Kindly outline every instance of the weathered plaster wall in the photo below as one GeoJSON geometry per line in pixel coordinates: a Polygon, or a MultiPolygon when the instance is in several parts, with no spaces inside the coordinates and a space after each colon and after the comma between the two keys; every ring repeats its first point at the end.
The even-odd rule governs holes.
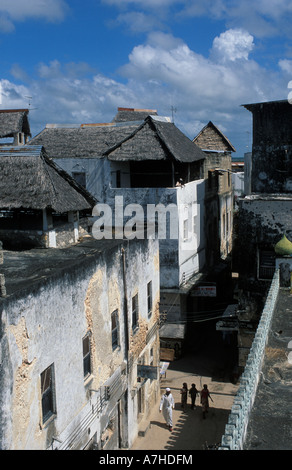
{"type": "MultiPolygon", "coordinates": [[[[138,363],[146,365],[150,365],[151,349],[153,353],[153,366],[158,368],[159,364],[159,337],[158,333],[159,319],[160,286],[159,273],[159,248],[158,241],[145,240],[143,243],[149,246],[149,256],[146,251],[137,252],[127,259],[127,271],[129,275],[127,285],[127,295],[129,306],[129,313],[131,318],[132,306],[131,299],[137,292],[139,301],[139,310],[138,329],[132,330],[131,320],[129,324],[129,389],[128,402],[129,424],[129,447],[133,442],[134,438],[137,436],[139,428],[138,423],[148,416],[153,406],[157,399],[159,391],[159,380],[138,380],[137,375],[137,367],[138,363]],[[147,305],[147,283],[152,280],[152,309],[151,316],[149,317],[147,305]],[[138,407],[138,393],[142,393],[142,409],[140,413],[138,407]]],[[[128,247],[131,251],[131,242],[128,247]]]]}
{"type": "Polygon", "coordinates": [[[205,207],[204,203],[205,193],[205,184],[204,180],[198,180],[187,184],[177,190],[177,198],[179,221],[180,234],[179,239],[179,280],[180,284],[184,283],[197,273],[203,270],[205,263],[205,253],[206,245],[204,225],[205,213],[205,207]],[[184,223],[187,219],[188,237],[184,238],[184,223]]]}
{"type": "Polygon", "coordinates": [[[285,233],[290,240],[292,237],[292,200],[279,197],[262,198],[254,196],[250,196],[240,200],[239,203],[240,210],[239,211],[237,244],[240,250],[240,265],[243,272],[252,272],[256,275],[256,268],[257,246],[262,245],[268,246],[272,249],[276,243],[280,240],[285,233]]]}
{"type": "MultiPolygon", "coordinates": [[[[54,441],[54,447],[69,445],[76,446],[73,437],[78,429],[78,448],[82,448],[96,433],[98,441],[108,423],[109,415],[115,412],[117,401],[126,390],[127,384],[123,378],[121,389],[113,404],[109,402],[103,407],[105,415],[92,414],[91,408],[96,410],[104,392],[104,384],[125,369],[125,364],[124,293],[121,246],[114,243],[110,250],[74,261],[55,274],[43,275],[36,284],[26,286],[25,290],[1,299],[1,306],[0,429],[0,449],[45,449],[52,445],[54,436],[61,441],[54,441]],[[56,415],[43,425],[41,409],[40,374],[51,364],[55,366],[56,415]],[[92,365],[92,375],[84,382],[82,338],[91,331],[92,365]],[[119,321],[120,347],[112,352],[111,325],[111,312],[118,308],[119,321]],[[81,430],[83,420],[91,415],[91,426],[81,430]]],[[[125,244],[127,264],[127,291],[129,298],[139,288],[140,302],[140,326],[138,334],[131,343],[130,352],[137,362],[141,354],[149,354],[149,346],[159,348],[158,337],[149,332],[159,317],[159,266],[158,243],[152,239],[125,244]],[[149,321],[148,316],[146,296],[148,280],[153,280],[153,313],[149,321]]],[[[124,411],[126,427],[131,427],[130,432],[132,439],[138,431],[137,415],[134,411],[137,406],[137,399],[131,397],[124,411]]],[[[144,396],[151,403],[159,383],[155,381],[144,396]]],[[[137,374],[134,368],[130,380],[131,384],[137,381],[137,374]]],[[[130,331],[131,307],[129,303],[127,323],[130,331]]],[[[117,446],[118,433],[114,433],[116,440],[112,445],[117,446]]],[[[155,349],[156,361],[160,356],[155,349]]]]}
{"type": "Polygon", "coordinates": [[[106,189],[110,183],[110,165],[107,159],[85,158],[56,158],[54,161],[70,175],[75,172],[85,172],[86,176],[86,189],[99,201],[104,201],[106,189]]]}

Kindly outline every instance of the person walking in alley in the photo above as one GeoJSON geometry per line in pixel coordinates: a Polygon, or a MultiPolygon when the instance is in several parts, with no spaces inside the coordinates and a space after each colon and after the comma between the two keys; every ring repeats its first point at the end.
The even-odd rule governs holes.
{"type": "Polygon", "coordinates": [[[208,412],[209,406],[209,397],[213,403],[213,401],[212,398],[206,384],[204,384],[200,394],[201,400],[202,409],[203,415],[203,419],[207,418],[206,417],[206,413],[208,412]]]}
{"type": "Polygon", "coordinates": [[[166,388],[165,394],[163,395],[161,399],[159,411],[162,412],[167,425],[170,431],[172,431],[172,425],[173,427],[172,418],[172,409],[174,409],[174,401],[170,388],[166,388]]]}
{"type": "Polygon", "coordinates": [[[183,411],[186,411],[187,403],[187,399],[188,391],[187,384],[185,383],[183,383],[183,386],[180,391],[181,395],[181,404],[183,411]]]}
{"type": "Polygon", "coordinates": [[[197,395],[199,395],[199,393],[197,389],[196,390],[196,385],[194,384],[192,384],[190,389],[189,392],[189,393],[191,397],[191,409],[193,409],[195,408],[195,404],[197,395]]]}

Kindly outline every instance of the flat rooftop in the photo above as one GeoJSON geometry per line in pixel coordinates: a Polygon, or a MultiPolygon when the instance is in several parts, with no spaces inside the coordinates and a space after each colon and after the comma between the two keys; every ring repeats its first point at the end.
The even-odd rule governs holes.
{"type": "Polygon", "coordinates": [[[292,357],[289,361],[288,355],[292,350],[287,347],[292,338],[292,295],[289,290],[280,289],[279,295],[272,321],[266,346],[264,359],[260,378],[254,403],[251,412],[248,424],[246,437],[244,446],[244,450],[292,450],[292,410],[291,406],[292,390],[292,357]]]}
{"type": "Polygon", "coordinates": [[[83,264],[87,260],[95,258],[102,253],[112,249],[117,246],[123,244],[123,240],[97,240],[87,236],[83,241],[77,244],[64,248],[33,249],[24,251],[15,251],[3,250],[4,258],[4,262],[0,266],[0,273],[5,275],[5,284],[7,296],[0,301],[10,297],[10,296],[31,288],[39,282],[43,282],[47,279],[63,273],[72,267],[83,264]]]}

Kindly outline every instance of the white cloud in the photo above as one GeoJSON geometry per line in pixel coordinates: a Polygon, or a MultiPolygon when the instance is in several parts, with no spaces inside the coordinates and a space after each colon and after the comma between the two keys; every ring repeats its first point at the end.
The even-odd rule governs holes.
{"type": "Polygon", "coordinates": [[[284,59],[283,59],[279,61],[279,66],[283,72],[285,72],[291,75],[291,79],[292,77],[292,60],[284,59]]]}
{"type": "Polygon", "coordinates": [[[185,3],[185,0],[147,0],[147,3],[143,0],[102,0],[102,3],[115,6],[124,8],[125,6],[133,7],[134,5],[140,7],[147,9],[152,8],[156,9],[161,7],[166,8],[174,4],[181,4],[185,3]]]}
{"type": "MultiPolygon", "coordinates": [[[[119,106],[157,109],[160,115],[171,115],[171,105],[176,108],[175,123],[191,138],[210,120],[226,131],[227,136],[233,141],[232,135],[236,135],[236,140],[246,139],[246,129],[250,128],[251,119],[249,114],[239,106],[244,103],[287,98],[287,78],[282,72],[290,70],[291,62],[286,60],[280,61],[278,71],[267,70],[248,57],[253,45],[252,37],[245,32],[229,30],[216,38],[210,56],[206,57],[193,51],[184,41],[168,34],[158,33],[150,34],[146,43],[134,47],[129,56],[128,63],[121,68],[123,80],[113,79],[97,73],[86,63],[73,63],[63,64],[56,60],[38,65],[38,78],[28,80],[26,87],[2,79],[2,108],[19,108],[28,106],[27,96],[31,96],[31,108],[30,119],[33,132],[38,132],[49,122],[65,123],[98,122],[110,122],[119,106]]],[[[13,70],[15,78],[19,80],[25,76],[24,71],[15,64],[13,70]]]]}
{"type": "Polygon", "coordinates": [[[133,49],[129,57],[129,63],[122,68],[121,72],[128,78],[133,78],[139,81],[146,81],[155,80],[159,83],[167,85],[168,89],[179,91],[185,98],[187,107],[194,105],[194,100],[203,101],[217,99],[218,103],[223,99],[230,104],[234,99],[238,101],[243,98],[246,92],[250,90],[250,79],[257,80],[254,76],[255,72],[260,73],[260,69],[255,71],[256,63],[246,61],[248,57],[247,51],[251,49],[250,38],[242,34],[238,36],[231,34],[233,42],[228,42],[228,34],[222,36],[220,44],[225,46],[220,49],[220,54],[224,54],[224,58],[228,57],[231,62],[238,58],[244,58],[247,64],[238,66],[213,60],[211,56],[207,58],[194,52],[182,41],[161,33],[158,41],[153,41],[152,35],[148,44],[138,46],[133,49]]]}
{"type": "Polygon", "coordinates": [[[146,2],[143,0],[102,0],[103,3],[123,9],[124,13],[131,9],[135,8],[141,12],[152,12],[154,16],[159,11],[166,18],[169,11],[173,8],[175,9],[175,15],[173,19],[180,18],[202,17],[206,16],[218,20],[224,20],[227,28],[244,28],[256,37],[264,37],[277,35],[281,35],[291,37],[292,33],[291,28],[291,24],[292,4],[291,0],[250,0],[149,0],[146,2]]]}
{"type": "Polygon", "coordinates": [[[69,8],[65,0],[1,0],[0,5],[0,31],[5,32],[11,32],[14,28],[14,22],[27,20],[32,18],[43,19],[53,22],[64,20],[65,15],[69,8]]]}
{"type": "Polygon", "coordinates": [[[222,62],[233,61],[240,59],[248,60],[249,54],[252,50],[254,46],[253,37],[247,31],[240,29],[230,29],[220,34],[220,36],[215,38],[213,42],[213,46],[212,50],[213,56],[222,61],[222,62]]]}
{"type": "Polygon", "coordinates": [[[137,12],[131,11],[133,12],[129,12],[122,14],[120,14],[117,18],[115,22],[110,22],[110,24],[123,24],[127,27],[127,31],[130,31],[134,33],[141,33],[148,32],[154,29],[163,29],[164,27],[162,23],[158,18],[153,15],[146,14],[143,12],[137,12]]]}

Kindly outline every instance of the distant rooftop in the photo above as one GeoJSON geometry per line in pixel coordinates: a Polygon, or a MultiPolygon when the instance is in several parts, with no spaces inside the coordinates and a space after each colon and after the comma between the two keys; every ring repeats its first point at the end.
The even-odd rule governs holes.
{"type": "Polygon", "coordinates": [[[182,162],[192,162],[206,159],[202,150],[175,126],[168,117],[147,114],[146,118],[138,121],[113,122],[111,123],[68,125],[50,124],[29,142],[29,145],[43,145],[48,155],[53,159],[64,158],[102,158],[106,156],[111,160],[123,161],[156,160],[162,160],[169,157],[182,162]]]}
{"type": "Polygon", "coordinates": [[[123,122],[140,120],[144,120],[147,116],[152,115],[157,115],[157,110],[148,109],[144,109],[128,108],[119,107],[116,115],[113,120],[113,122],[123,122]]]}
{"type": "Polygon", "coordinates": [[[262,102],[260,102],[245,104],[240,105],[251,111],[255,108],[262,106],[281,105],[285,104],[289,104],[289,102],[286,98],[285,100],[277,100],[262,102]]]}

